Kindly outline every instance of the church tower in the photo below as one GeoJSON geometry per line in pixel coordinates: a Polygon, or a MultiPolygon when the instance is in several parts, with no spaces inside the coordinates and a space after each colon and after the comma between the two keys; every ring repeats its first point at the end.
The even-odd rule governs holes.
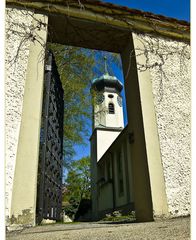
{"type": "Polygon", "coordinates": [[[114,76],[109,75],[107,70],[106,59],[105,57],[105,73],[100,77],[93,80],[92,83],[91,88],[94,92],[93,120],[93,131],[92,135],[96,134],[96,142],[97,162],[102,157],[109,147],[124,128],[124,122],[123,111],[121,91],[122,91],[123,87],[122,83],[114,76]]]}
{"type": "Polygon", "coordinates": [[[97,218],[97,199],[98,195],[97,190],[97,163],[108,149],[124,128],[123,108],[121,92],[123,88],[122,83],[114,76],[109,75],[107,70],[106,59],[105,57],[105,72],[101,77],[97,78],[92,81],[91,90],[94,97],[93,112],[93,131],[90,139],[91,143],[91,179],[92,201],[92,215],[95,221],[97,218]]]}

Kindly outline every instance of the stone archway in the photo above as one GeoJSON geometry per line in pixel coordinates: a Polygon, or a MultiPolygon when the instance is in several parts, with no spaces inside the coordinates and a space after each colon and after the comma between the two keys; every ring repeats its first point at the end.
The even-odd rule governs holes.
{"type": "MultiPolygon", "coordinates": [[[[168,213],[167,201],[159,143],[150,78],[148,69],[142,73],[138,71],[137,66],[139,61],[143,61],[142,57],[133,56],[130,62],[130,57],[140,44],[134,32],[157,34],[157,30],[160,36],[187,42],[189,38],[186,27],[183,29],[183,23],[175,22],[150,14],[145,14],[141,12],[124,10],[113,6],[112,11],[107,5],[99,3],[98,6],[87,1],[84,5],[84,8],[76,3],[67,6],[63,1],[58,1],[58,4],[51,1],[43,2],[8,0],[8,6],[13,7],[18,6],[28,8],[40,13],[35,16],[44,23],[38,31],[39,36],[41,33],[45,42],[49,41],[64,44],[110,51],[120,53],[122,58],[125,78],[125,84],[127,103],[129,128],[129,132],[134,134],[134,143],[130,146],[132,155],[133,167],[133,175],[134,193],[137,221],[144,221],[152,220],[155,215],[161,216],[168,213]],[[153,29],[156,22],[156,31],[153,29]]],[[[38,63],[38,57],[42,49],[38,42],[32,42],[30,48],[29,60],[26,81],[22,120],[16,162],[13,190],[11,214],[18,223],[35,225],[37,173],[39,141],[39,134],[41,118],[41,110],[43,87],[44,61],[38,63]],[[28,210],[28,216],[23,216],[23,210],[28,210]],[[29,189],[31,193],[27,199],[25,196],[29,189]],[[36,104],[33,103],[36,92],[37,97],[36,104]],[[29,141],[34,143],[30,146],[26,146],[29,141]],[[34,125],[33,131],[27,132],[34,125]],[[34,76],[33,72],[38,72],[38,75],[34,76]],[[33,115],[33,124],[31,117],[33,115]],[[23,201],[20,201],[22,195],[23,201]],[[30,182],[26,185],[27,180],[30,182]]]]}

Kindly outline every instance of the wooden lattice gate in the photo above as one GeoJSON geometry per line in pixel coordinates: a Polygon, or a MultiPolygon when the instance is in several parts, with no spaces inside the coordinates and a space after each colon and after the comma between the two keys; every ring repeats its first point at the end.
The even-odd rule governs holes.
{"type": "Polygon", "coordinates": [[[53,54],[50,50],[47,54],[47,58],[45,67],[44,88],[43,97],[42,118],[40,136],[40,151],[39,158],[38,177],[37,200],[37,223],[40,223],[43,218],[47,219],[60,220],[61,215],[62,195],[61,189],[62,185],[62,170],[63,148],[63,122],[64,110],[63,91],[62,86],[53,54]]]}

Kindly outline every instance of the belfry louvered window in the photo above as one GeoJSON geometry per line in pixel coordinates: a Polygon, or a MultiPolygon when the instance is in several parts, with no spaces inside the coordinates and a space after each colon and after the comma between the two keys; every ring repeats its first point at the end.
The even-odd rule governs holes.
{"type": "Polygon", "coordinates": [[[109,103],[108,107],[109,113],[110,114],[114,114],[115,112],[114,104],[113,103],[109,103]]]}

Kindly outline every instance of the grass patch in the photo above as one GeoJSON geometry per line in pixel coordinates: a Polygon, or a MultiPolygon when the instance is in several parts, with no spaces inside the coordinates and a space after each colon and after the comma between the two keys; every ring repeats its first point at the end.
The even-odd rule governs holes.
{"type": "Polygon", "coordinates": [[[118,211],[114,211],[114,212],[110,214],[106,214],[106,215],[107,216],[100,221],[108,222],[123,223],[134,222],[136,220],[135,216],[135,212],[131,212],[131,213],[127,215],[123,215],[118,211]]]}

